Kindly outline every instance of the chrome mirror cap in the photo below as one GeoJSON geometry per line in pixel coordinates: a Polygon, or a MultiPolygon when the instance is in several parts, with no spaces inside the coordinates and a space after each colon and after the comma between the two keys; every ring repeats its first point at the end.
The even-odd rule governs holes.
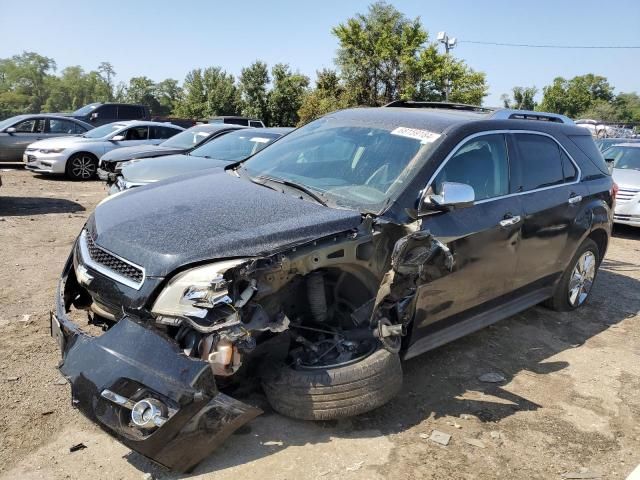
{"type": "Polygon", "coordinates": [[[429,193],[430,189],[425,194],[421,203],[421,210],[425,209],[430,210],[438,210],[458,208],[468,207],[474,204],[475,198],[474,188],[467,184],[454,182],[442,182],[440,194],[429,193]]]}

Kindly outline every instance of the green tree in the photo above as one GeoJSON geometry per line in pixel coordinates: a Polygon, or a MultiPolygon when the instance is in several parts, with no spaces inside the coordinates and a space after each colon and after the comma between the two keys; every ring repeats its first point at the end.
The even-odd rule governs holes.
{"type": "Polygon", "coordinates": [[[503,94],[501,97],[505,108],[528,110],[535,110],[536,104],[534,98],[538,91],[536,87],[521,87],[517,86],[512,88],[512,98],[507,94],[503,94]]]}
{"type": "Polygon", "coordinates": [[[626,93],[621,93],[617,95],[613,102],[618,113],[620,121],[627,122],[640,122],[640,97],[636,92],[626,93]]]}
{"type": "Polygon", "coordinates": [[[194,69],[186,75],[183,85],[183,93],[180,100],[177,105],[175,113],[179,116],[195,119],[204,119],[206,116],[206,92],[201,69],[194,69]]]}
{"type": "Polygon", "coordinates": [[[112,101],[114,98],[114,81],[116,74],[115,70],[112,64],[108,62],[101,62],[99,65],[97,70],[100,76],[108,88],[108,101],[112,101]]]}
{"type": "Polygon", "coordinates": [[[203,82],[205,90],[206,105],[205,112],[205,116],[209,117],[221,115],[236,115],[240,113],[240,100],[238,88],[236,86],[234,76],[226,72],[220,67],[210,67],[204,70],[203,77],[203,82]]]}
{"type": "Polygon", "coordinates": [[[42,56],[34,52],[24,52],[19,55],[15,55],[7,59],[0,59],[0,115],[6,116],[21,113],[33,113],[40,112],[48,97],[48,81],[56,67],[55,61],[48,57],[42,56]]]}
{"type": "Polygon", "coordinates": [[[592,74],[585,74],[587,75],[577,76],[568,80],[562,77],[555,78],[552,84],[543,88],[543,97],[542,101],[538,107],[540,110],[563,114],[574,118],[589,110],[598,101],[610,102],[614,99],[613,88],[609,83],[605,77],[592,74]]]}
{"type": "Polygon", "coordinates": [[[273,82],[273,87],[268,96],[268,100],[270,116],[270,124],[276,126],[293,126],[297,124],[299,119],[298,115],[298,111],[302,105],[305,94],[309,85],[309,78],[299,73],[292,73],[288,65],[280,63],[274,66],[271,71],[273,82]]]}
{"type": "Polygon", "coordinates": [[[155,85],[154,95],[158,102],[158,115],[167,116],[174,112],[182,95],[182,90],[179,85],[177,80],[173,79],[165,79],[155,85]]]}
{"type": "Polygon", "coordinates": [[[370,6],[367,14],[359,14],[334,28],[333,32],[340,42],[336,61],[350,102],[362,105],[376,106],[398,99],[409,99],[439,101],[445,99],[447,90],[450,90],[449,100],[457,102],[480,104],[488,91],[484,73],[474,71],[462,61],[438,52],[437,45],[427,44],[428,36],[419,19],[408,19],[394,7],[384,2],[376,2],[370,6]]]}
{"type": "Polygon", "coordinates": [[[345,94],[345,90],[341,83],[338,75],[336,71],[328,69],[324,69],[321,71],[316,72],[317,76],[314,89],[306,93],[302,99],[302,103],[298,111],[298,126],[303,125],[330,112],[350,107],[349,100],[345,94]]]}
{"type": "Polygon", "coordinates": [[[266,125],[270,125],[268,94],[268,87],[270,80],[267,64],[258,60],[248,67],[242,69],[239,81],[242,105],[242,114],[249,117],[255,117],[263,120],[266,125]]]}
{"type": "Polygon", "coordinates": [[[149,106],[151,113],[155,115],[162,114],[162,108],[158,99],[156,96],[156,85],[153,80],[145,76],[140,76],[138,77],[132,77],[126,89],[125,98],[125,102],[130,103],[141,104],[149,106]]]}

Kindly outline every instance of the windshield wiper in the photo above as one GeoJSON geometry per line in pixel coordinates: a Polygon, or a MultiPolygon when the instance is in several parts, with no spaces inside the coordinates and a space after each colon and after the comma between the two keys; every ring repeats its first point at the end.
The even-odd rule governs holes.
{"type": "Polygon", "coordinates": [[[258,179],[272,182],[286,186],[297,190],[302,192],[323,206],[327,206],[326,201],[322,199],[320,195],[314,192],[305,186],[291,181],[279,178],[262,175],[262,176],[257,177],[258,179]]]}

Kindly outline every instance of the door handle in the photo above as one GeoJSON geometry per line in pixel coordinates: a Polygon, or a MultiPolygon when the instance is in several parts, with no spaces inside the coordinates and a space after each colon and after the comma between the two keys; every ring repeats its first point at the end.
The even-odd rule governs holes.
{"type": "Polygon", "coordinates": [[[568,199],[568,203],[571,205],[581,202],[583,197],[580,195],[573,195],[568,199]]]}
{"type": "Polygon", "coordinates": [[[503,227],[511,226],[516,224],[520,222],[521,218],[520,216],[510,216],[506,218],[505,218],[499,222],[500,226],[503,227]]]}

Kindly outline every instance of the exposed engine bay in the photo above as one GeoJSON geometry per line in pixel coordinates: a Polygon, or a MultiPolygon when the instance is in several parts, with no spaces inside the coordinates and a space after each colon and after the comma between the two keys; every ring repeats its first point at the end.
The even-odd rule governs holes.
{"type": "MultiPolygon", "coordinates": [[[[377,224],[367,216],[358,229],[303,244],[269,256],[223,260],[183,269],[164,282],[146,307],[133,311],[112,312],[98,302],[100,295],[92,292],[92,277],[76,254],[59,292],[65,311],[88,310],[90,324],[103,332],[95,340],[110,346],[97,350],[88,337],[69,348],[69,338],[60,333],[62,351],[68,349],[62,371],[70,380],[78,403],[91,405],[90,397],[100,396],[103,407],[87,407],[86,414],[97,419],[133,448],[171,468],[184,469],[197,463],[201,458],[179,461],[156,450],[145,451],[156,430],[167,432],[184,410],[184,392],[176,398],[148,386],[146,362],[157,363],[156,355],[176,356],[175,360],[162,360],[167,367],[150,367],[150,372],[168,382],[164,368],[177,371],[185,360],[194,377],[181,387],[193,400],[200,397],[206,406],[198,416],[221,427],[212,430],[217,443],[261,411],[220,393],[250,377],[263,379],[279,371],[313,376],[365,361],[384,350],[396,364],[383,380],[390,390],[373,403],[363,402],[356,412],[374,408],[396,393],[401,383],[398,355],[403,346],[403,338],[410,332],[417,286],[453,267],[453,258],[447,247],[415,224],[408,228],[389,223],[377,224]],[[115,358],[130,358],[133,372],[96,372],[100,379],[87,383],[85,358],[95,358],[122,348],[115,358]],[[124,345],[116,336],[128,332],[124,345]],[[149,346],[136,345],[137,338],[149,346]],[[192,392],[194,384],[205,386],[192,392]]],[[[309,414],[305,405],[301,412],[290,414],[298,418],[338,418],[343,410],[309,414]]],[[[275,410],[279,386],[277,379],[266,393],[275,410]]],[[[61,331],[70,328],[65,321],[61,331]]]]}

